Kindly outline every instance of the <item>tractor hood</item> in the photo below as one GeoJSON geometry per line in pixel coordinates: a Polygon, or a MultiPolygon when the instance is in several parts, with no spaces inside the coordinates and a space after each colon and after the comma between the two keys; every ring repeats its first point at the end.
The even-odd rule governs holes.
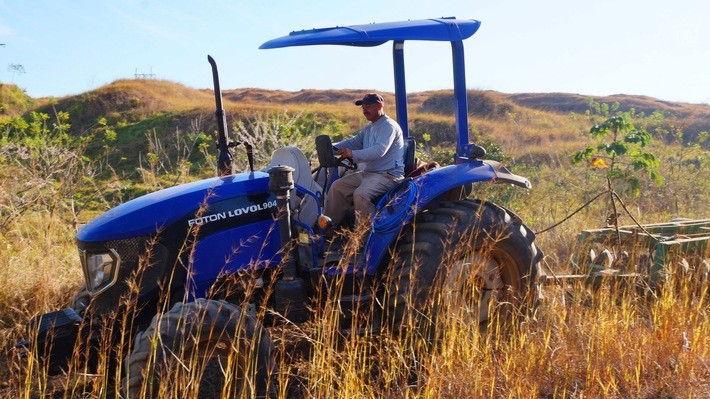
{"type": "MultiPolygon", "coordinates": [[[[201,206],[213,204],[232,198],[268,193],[268,173],[258,171],[224,177],[207,179],[165,189],[145,195],[127,202],[112,209],[97,217],[81,228],[76,236],[79,241],[88,242],[95,242],[122,239],[144,235],[148,235],[168,226],[181,219],[193,219],[201,206]]],[[[204,210],[205,214],[210,211],[204,210]]]]}

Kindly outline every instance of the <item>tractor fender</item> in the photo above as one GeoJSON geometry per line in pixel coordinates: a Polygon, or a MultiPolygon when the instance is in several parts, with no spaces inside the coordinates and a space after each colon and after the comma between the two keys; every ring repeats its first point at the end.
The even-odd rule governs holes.
{"type": "Polygon", "coordinates": [[[507,183],[530,189],[531,185],[528,179],[514,174],[507,170],[503,165],[496,161],[488,160],[480,161],[477,160],[439,168],[412,179],[407,179],[385,195],[379,202],[372,220],[372,230],[365,248],[365,262],[366,274],[374,275],[382,261],[389,256],[388,250],[400,232],[402,227],[409,223],[417,212],[431,206],[433,201],[443,194],[453,189],[467,184],[485,182],[507,183]]]}

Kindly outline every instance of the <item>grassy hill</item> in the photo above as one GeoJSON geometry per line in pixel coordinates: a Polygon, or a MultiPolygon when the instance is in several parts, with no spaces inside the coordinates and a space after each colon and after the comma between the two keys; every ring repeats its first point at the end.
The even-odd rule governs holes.
{"type": "Polygon", "coordinates": [[[673,120],[677,126],[686,133],[687,143],[695,142],[700,132],[710,131],[710,106],[706,104],[694,104],[665,101],[645,96],[615,95],[603,97],[595,96],[584,96],[576,94],[554,93],[547,93],[543,94],[511,94],[506,97],[517,105],[535,109],[560,113],[578,113],[582,114],[589,109],[589,98],[599,103],[604,103],[608,104],[619,103],[621,111],[628,111],[632,109],[650,115],[656,112],[662,112],[668,120],[673,120]]]}
{"type": "MultiPolygon", "coordinates": [[[[145,118],[153,114],[198,109],[213,109],[214,101],[212,90],[190,88],[170,81],[133,79],[135,80],[120,80],[90,92],[58,99],[56,105],[58,110],[74,111],[76,121],[89,121],[100,116],[121,117],[127,120],[145,118]]],[[[560,114],[576,113],[583,114],[588,110],[590,99],[600,103],[612,104],[618,102],[622,111],[631,109],[648,114],[658,111],[664,112],[667,117],[677,119],[686,130],[694,132],[710,130],[710,105],[693,104],[665,101],[643,96],[617,95],[602,97],[560,93],[534,93],[508,94],[492,91],[470,90],[469,95],[469,111],[472,116],[500,118],[521,108],[560,114]]],[[[251,108],[271,109],[275,106],[294,105],[318,105],[326,107],[350,105],[353,100],[373,89],[351,90],[318,90],[306,89],[295,92],[250,88],[222,90],[225,106],[238,109],[251,108]]],[[[409,111],[447,115],[452,112],[453,96],[452,91],[431,91],[408,94],[409,111]]],[[[1,101],[6,114],[25,112],[33,109],[46,110],[47,99],[32,99],[14,85],[0,84],[1,101]]],[[[394,94],[382,93],[389,106],[394,105],[394,94]]]]}
{"type": "MultiPolygon", "coordinates": [[[[543,145],[577,136],[589,127],[576,124],[570,114],[584,116],[590,109],[590,100],[600,104],[619,104],[619,111],[633,110],[646,116],[656,113],[663,116],[666,131],[673,131],[672,137],[682,132],[682,141],[686,144],[697,143],[701,132],[710,131],[710,105],[675,103],[642,96],[617,95],[605,97],[594,97],[575,94],[551,93],[508,94],[491,91],[470,90],[469,95],[469,112],[472,122],[472,132],[505,144],[511,133],[530,146],[543,145]]],[[[144,128],[152,128],[145,121],[170,115],[174,121],[172,128],[178,128],[199,116],[205,125],[205,131],[214,130],[215,126],[209,115],[214,112],[214,97],[212,91],[193,89],[173,82],[158,80],[120,80],[84,94],[54,99],[31,99],[14,85],[0,85],[1,114],[16,115],[35,110],[50,114],[56,110],[68,112],[74,133],[79,134],[94,126],[104,117],[109,124],[123,129],[132,124],[142,124],[144,128]]],[[[232,122],[247,119],[252,115],[286,112],[292,114],[303,113],[312,114],[324,124],[327,118],[340,120],[347,129],[340,134],[347,134],[361,126],[364,122],[352,104],[352,100],[371,90],[303,90],[292,92],[245,88],[223,91],[224,106],[232,122]]],[[[453,93],[449,91],[432,91],[410,94],[408,98],[412,135],[427,133],[434,138],[434,142],[453,142],[453,137],[448,138],[453,127],[453,93]]],[[[384,93],[388,114],[395,115],[393,93],[384,93]]]]}
{"type": "MultiPolygon", "coordinates": [[[[701,132],[710,130],[710,105],[673,103],[640,96],[619,95],[606,97],[590,97],[573,94],[508,94],[491,91],[471,90],[469,94],[469,113],[471,117],[471,135],[473,140],[485,139],[494,141],[507,149],[509,154],[523,156],[537,153],[551,143],[578,141],[591,124],[583,118],[590,109],[590,100],[610,106],[618,101],[621,112],[632,109],[646,116],[656,113],[663,116],[662,130],[665,134],[664,141],[680,140],[687,144],[697,143],[701,132]]],[[[5,108],[16,114],[34,109],[49,113],[51,107],[55,110],[68,112],[74,133],[79,134],[94,126],[103,118],[121,134],[123,130],[133,140],[142,133],[129,133],[135,129],[150,130],[156,126],[167,130],[184,129],[198,117],[205,132],[214,132],[214,98],[211,90],[196,90],[173,82],[157,80],[120,80],[100,88],[83,94],[56,99],[52,105],[45,99],[19,99],[3,102],[5,108]]],[[[284,113],[290,115],[305,114],[314,120],[316,126],[336,121],[341,128],[336,134],[347,135],[363,125],[364,121],[352,101],[370,90],[303,90],[292,92],[246,88],[223,91],[224,106],[231,124],[247,121],[255,115],[284,113]]],[[[408,98],[411,134],[416,137],[425,134],[432,138],[432,143],[454,142],[453,95],[451,91],[433,91],[410,94],[408,98]]],[[[391,116],[395,114],[393,93],[382,93],[386,101],[386,110],[391,116]]],[[[167,134],[158,130],[157,135],[167,134]]]]}

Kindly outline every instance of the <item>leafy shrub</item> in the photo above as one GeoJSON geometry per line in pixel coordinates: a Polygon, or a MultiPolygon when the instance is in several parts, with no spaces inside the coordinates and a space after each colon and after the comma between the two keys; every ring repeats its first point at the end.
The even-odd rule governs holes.
{"type": "Polygon", "coordinates": [[[12,84],[6,84],[0,83],[0,115],[15,115],[27,111],[33,105],[34,101],[21,89],[17,86],[12,84]]]}
{"type": "Polygon", "coordinates": [[[2,181],[3,189],[0,195],[0,229],[5,229],[15,220],[28,211],[37,210],[46,210],[51,214],[59,209],[70,210],[69,214],[75,215],[73,198],[79,184],[92,176],[91,164],[84,154],[86,138],[77,138],[69,135],[68,113],[56,112],[54,119],[45,113],[31,112],[27,119],[20,117],[0,118],[0,164],[5,175],[2,181]]]}

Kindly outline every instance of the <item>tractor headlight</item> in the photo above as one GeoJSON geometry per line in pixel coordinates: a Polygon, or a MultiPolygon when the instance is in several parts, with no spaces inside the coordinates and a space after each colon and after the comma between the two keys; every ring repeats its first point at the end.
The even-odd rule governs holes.
{"type": "Polygon", "coordinates": [[[87,289],[89,292],[95,295],[105,290],[114,284],[117,280],[120,263],[120,257],[115,250],[111,249],[106,252],[96,253],[81,251],[81,261],[85,276],[87,289]]]}

